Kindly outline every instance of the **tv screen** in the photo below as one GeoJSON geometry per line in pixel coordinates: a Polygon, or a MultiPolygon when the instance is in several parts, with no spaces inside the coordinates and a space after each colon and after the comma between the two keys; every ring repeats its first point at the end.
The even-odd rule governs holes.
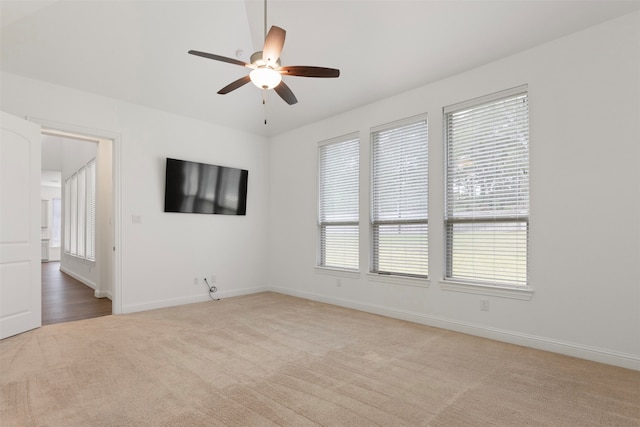
{"type": "Polygon", "coordinates": [[[164,212],[171,212],[235,215],[246,215],[246,206],[248,171],[240,169],[167,158],[166,163],[165,202],[164,212]]]}

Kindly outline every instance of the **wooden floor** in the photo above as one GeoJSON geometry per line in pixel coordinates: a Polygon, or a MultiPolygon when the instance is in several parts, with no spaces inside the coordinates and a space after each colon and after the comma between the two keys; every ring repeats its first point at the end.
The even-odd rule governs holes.
{"type": "Polygon", "coordinates": [[[59,262],[47,262],[42,264],[42,325],[52,324],[97,317],[104,316],[112,314],[112,303],[108,298],[95,298],[93,289],[61,271],[59,262]]]}

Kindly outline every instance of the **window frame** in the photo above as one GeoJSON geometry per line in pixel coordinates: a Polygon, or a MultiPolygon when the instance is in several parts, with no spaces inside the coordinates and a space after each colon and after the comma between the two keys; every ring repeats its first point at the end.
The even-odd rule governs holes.
{"type": "Polygon", "coordinates": [[[62,245],[64,254],[80,260],[95,262],[96,246],[95,238],[96,234],[95,224],[96,212],[97,186],[96,158],[92,158],[64,181],[64,217],[63,222],[65,226],[62,245]],[[80,183],[81,176],[85,182],[80,183]],[[85,194],[80,194],[81,190],[85,194]],[[89,221],[92,217],[94,221],[89,221]],[[89,189],[90,184],[93,188],[89,189]]]}
{"type": "Polygon", "coordinates": [[[443,232],[444,236],[443,269],[442,289],[456,291],[489,295],[528,300],[534,295],[530,284],[529,267],[530,239],[530,162],[529,113],[528,109],[529,99],[528,85],[523,85],[517,87],[460,103],[443,108],[444,189],[444,211],[443,232]],[[450,208],[449,191],[450,143],[448,120],[450,114],[500,101],[518,97],[522,95],[526,96],[527,103],[526,124],[527,136],[526,167],[527,183],[526,191],[527,203],[526,216],[522,214],[486,217],[474,217],[476,211],[468,218],[455,218],[454,215],[449,215],[450,208]],[[526,246],[525,263],[525,283],[516,283],[496,282],[475,278],[464,278],[452,276],[452,252],[449,230],[454,224],[468,224],[472,225],[483,224],[512,224],[519,223],[524,224],[526,235],[525,242],[526,246]]]}
{"type": "MultiPolygon", "coordinates": [[[[429,140],[428,115],[424,113],[371,128],[369,136],[370,142],[370,175],[369,180],[370,186],[369,221],[369,277],[373,280],[380,280],[406,284],[412,284],[420,286],[428,286],[429,280],[428,268],[429,228],[428,200],[429,196],[429,140]],[[426,217],[415,219],[378,219],[376,207],[376,147],[375,142],[376,134],[381,132],[398,130],[403,128],[420,124],[424,122],[424,130],[425,138],[424,142],[425,182],[424,208],[426,217]],[[424,245],[426,260],[426,269],[425,274],[418,274],[406,271],[401,271],[381,268],[380,263],[379,230],[381,226],[395,226],[399,228],[406,226],[421,226],[425,226],[424,245]]],[[[403,268],[410,268],[410,265],[402,265],[403,268]]]]}
{"type": "Polygon", "coordinates": [[[96,208],[97,198],[97,167],[96,158],[94,158],[86,164],[86,178],[87,182],[86,189],[87,194],[86,201],[86,209],[85,222],[86,226],[85,237],[85,259],[92,261],[95,261],[96,255],[96,236],[97,232],[96,228],[97,212],[96,208]]]}
{"type": "Polygon", "coordinates": [[[317,251],[316,268],[322,272],[335,272],[348,275],[353,274],[359,274],[360,268],[360,140],[358,131],[346,135],[319,142],[317,150],[318,157],[317,163],[317,251]],[[356,152],[357,166],[355,173],[356,187],[355,206],[356,204],[355,220],[327,221],[323,219],[323,204],[324,206],[322,184],[323,177],[322,158],[322,152],[326,147],[338,145],[339,144],[354,144],[356,152]],[[327,227],[332,228],[354,227],[357,234],[355,247],[356,261],[355,266],[351,267],[344,265],[327,264],[326,241],[325,239],[327,227]]]}
{"type": "Polygon", "coordinates": [[[64,182],[63,186],[64,190],[63,205],[63,217],[64,231],[62,234],[62,240],[63,252],[67,254],[70,253],[71,231],[71,181],[69,177],[64,182]]]}

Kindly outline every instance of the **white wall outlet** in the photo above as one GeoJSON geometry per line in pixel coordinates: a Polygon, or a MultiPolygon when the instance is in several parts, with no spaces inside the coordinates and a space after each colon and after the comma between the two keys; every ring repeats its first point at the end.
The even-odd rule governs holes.
{"type": "Polygon", "coordinates": [[[341,278],[337,278],[336,281],[336,286],[338,287],[342,287],[342,283],[341,278]]]}
{"type": "Polygon", "coordinates": [[[198,277],[194,277],[193,280],[193,285],[198,285],[199,283],[198,277]]]}
{"type": "Polygon", "coordinates": [[[480,301],[480,309],[483,311],[489,311],[489,300],[486,298],[482,298],[480,301]]]}
{"type": "Polygon", "coordinates": [[[212,285],[216,283],[217,279],[216,275],[211,275],[209,279],[210,280],[210,284],[212,284],[212,285]]]}

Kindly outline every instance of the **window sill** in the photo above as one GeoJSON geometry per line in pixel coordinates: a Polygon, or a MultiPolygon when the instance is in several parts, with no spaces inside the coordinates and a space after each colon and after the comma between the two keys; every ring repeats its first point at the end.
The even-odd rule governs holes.
{"type": "Polygon", "coordinates": [[[71,259],[76,262],[79,262],[85,264],[95,265],[97,261],[71,254],[67,252],[67,253],[63,254],[67,256],[71,259]]]}
{"type": "Polygon", "coordinates": [[[514,299],[525,300],[531,300],[535,292],[529,288],[516,288],[497,286],[474,284],[451,281],[440,281],[440,288],[443,290],[468,293],[514,299]]]}
{"type": "Polygon", "coordinates": [[[368,272],[367,276],[370,281],[373,281],[387,283],[391,283],[401,285],[418,287],[427,288],[430,286],[430,282],[428,278],[420,278],[404,276],[388,274],[381,274],[368,272]]]}
{"type": "Polygon", "coordinates": [[[316,266],[315,269],[316,273],[321,274],[330,275],[349,278],[354,278],[356,279],[360,277],[360,272],[358,271],[344,269],[325,267],[316,266]]]}

